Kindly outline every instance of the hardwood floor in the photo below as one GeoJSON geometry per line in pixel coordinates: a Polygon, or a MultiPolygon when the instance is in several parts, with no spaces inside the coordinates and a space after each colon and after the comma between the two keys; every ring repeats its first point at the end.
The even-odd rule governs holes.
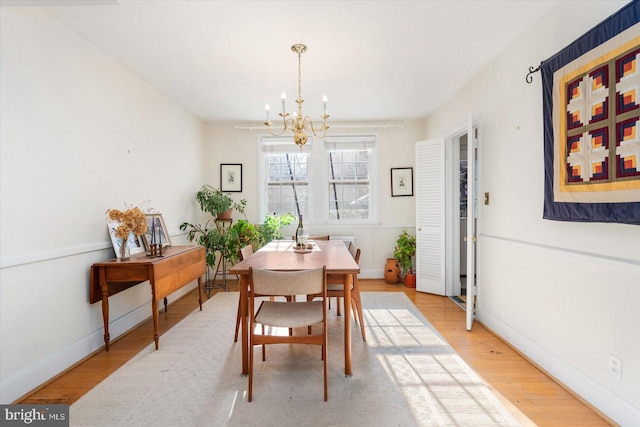
{"type": "MultiPolygon", "coordinates": [[[[437,329],[465,361],[487,382],[493,387],[496,394],[503,397],[503,404],[514,407],[538,426],[578,426],[582,427],[614,425],[571,394],[476,321],[471,332],[465,330],[465,312],[448,298],[417,292],[401,284],[393,285],[386,284],[384,280],[370,280],[360,279],[362,292],[404,292],[437,329]]],[[[61,375],[15,403],[52,404],[72,404],[153,341],[153,328],[151,320],[143,323],[124,336],[113,341],[109,352],[101,350],[61,375]]],[[[197,289],[169,305],[168,312],[161,311],[159,318],[159,327],[161,335],[197,308],[197,289]]],[[[229,340],[233,339],[232,329],[229,333],[229,340]]],[[[526,417],[520,421],[526,424],[526,417]]]]}

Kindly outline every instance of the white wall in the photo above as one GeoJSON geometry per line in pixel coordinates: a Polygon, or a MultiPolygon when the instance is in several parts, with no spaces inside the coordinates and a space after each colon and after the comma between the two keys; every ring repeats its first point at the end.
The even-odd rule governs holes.
{"type": "Polygon", "coordinates": [[[640,227],[620,224],[557,222],[542,219],[543,199],[543,148],[541,75],[533,75],[533,85],[526,84],[525,77],[528,68],[551,56],[623,6],[627,2],[560,2],[536,25],[473,79],[456,96],[426,119],[427,138],[441,137],[464,120],[468,111],[480,118],[480,194],[490,191],[490,206],[480,205],[478,258],[479,319],[538,364],[618,423],[628,426],[640,426],[640,309],[640,227]],[[609,353],[622,359],[622,380],[616,379],[607,371],[609,353]]]}
{"type": "MultiPolygon", "coordinates": [[[[378,162],[377,167],[378,201],[378,223],[371,225],[356,225],[304,224],[310,228],[311,234],[356,235],[356,242],[362,251],[360,260],[361,278],[383,277],[386,259],[392,257],[396,239],[404,228],[415,234],[415,197],[391,197],[390,182],[390,167],[414,167],[414,142],[423,139],[423,120],[415,120],[395,123],[399,126],[381,127],[374,127],[369,123],[332,123],[330,131],[332,135],[361,134],[365,132],[377,133],[378,162]]],[[[262,130],[259,124],[253,124],[258,130],[248,130],[248,125],[237,126],[232,123],[216,123],[206,125],[205,170],[206,183],[219,186],[219,164],[224,163],[243,163],[243,183],[244,193],[234,193],[235,200],[243,198],[248,201],[247,217],[251,222],[261,222],[264,218],[257,218],[258,206],[257,183],[258,139],[262,130]]],[[[295,224],[286,229],[283,235],[292,235],[295,224]]]]}
{"type": "MultiPolygon", "coordinates": [[[[123,208],[125,203],[140,204],[146,200],[163,214],[170,232],[176,234],[181,221],[193,220],[198,211],[192,197],[203,177],[202,154],[203,124],[193,116],[40,9],[2,7],[1,12],[0,47],[0,198],[1,258],[0,281],[0,403],[9,403],[102,346],[102,326],[101,304],[89,304],[89,271],[91,263],[115,257],[106,229],[104,213],[108,208],[123,208]]],[[[111,339],[151,316],[149,288],[143,284],[110,298],[111,339]]],[[[182,243],[182,236],[174,236],[175,243],[182,243]]]]}

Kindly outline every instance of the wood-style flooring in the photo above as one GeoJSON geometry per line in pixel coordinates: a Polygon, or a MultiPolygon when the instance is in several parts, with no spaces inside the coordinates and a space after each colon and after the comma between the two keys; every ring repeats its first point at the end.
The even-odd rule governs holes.
{"type": "MultiPolygon", "coordinates": [[[[577,398],[476,321],[470,333],[465,327],[465,312],[448,298],[417,292],[400,284],[389,285],[383,280],[368,280],[360,279],[361,292],[404,292],[475,372],[491,385],[496,393],[515,414],[522,413],[537,426],[578,426],[582,427],[615,425],[577,398]]],[[[28,404],[72,404],[153,341],[153,321],[148,320],[117,340],[113,340],[109,352],[101,350],[15,403],[28,404]]],[[[197,289],[169,305],[168,312],[161,311],[159,318],[160,334],[164,333],[198,307],[197,289]]],[[[233,340],[234,330],[229,330],[229,339],[233,340]]],[[[522,423],[527,425],[527,418],[519,417],[522,423]]]]}

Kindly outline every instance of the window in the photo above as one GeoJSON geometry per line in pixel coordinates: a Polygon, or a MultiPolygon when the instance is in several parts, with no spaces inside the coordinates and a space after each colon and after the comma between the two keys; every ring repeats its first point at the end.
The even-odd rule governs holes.
{"type": "Polygon", "coordinates": [[[364,219],[369,219],[370,215],[369,203],[370,197],[369,150],[354,150],[328,149],[329,181],[329,220],[364,219]]]}
{"type": "Polygon", "coordinates": [[[309,155],[305,153],[292,154],[288,153],[271,153],[266,155],[268,176],[267,187],[268,212],[273,212],[279,214],[290,212],[297,215],[300,214],[307,218],[308,214],[309,187],[308,178],[308,161],[309,155]]]}
{"type": "Polygon", "coordinates": [[[301,212],[306,223],[337,222],[357,223],[375,221],[374,189],[375,137],[371,135],[365,136],[334,136],[325,138],[324,144],[310,139],[302,149],[295,145],[290,137],[264,137],[260,138],[261,148],[261,164],[264,169],[262,177],[264,191],[260,195],[261,216],[267,213],[283,214],[288,212],[297,215],[301,212]]]}

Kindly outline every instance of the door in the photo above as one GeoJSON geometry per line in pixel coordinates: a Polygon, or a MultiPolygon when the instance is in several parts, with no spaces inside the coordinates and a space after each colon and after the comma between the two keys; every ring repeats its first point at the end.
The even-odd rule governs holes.
{"type": "Polygon", "coordinates": [[[417,241],[416,260],[416,290],[445,296],[445,153],[445,138],[432,140],[416,142],[416,237],[417,241]]]}
{"type": "Polygon", "coordinates": [[[477,193],[476,189],[477,183],[477,128],[474,128],[473,117],[469,113],[467,127],[467,151],[468,155],[467,170],[467,228],[466,239],[467,261],[466,265],[467,277],[466,327],[467,330],[471,330],[475,316],[476,300],[477,289],[476,285],[475,262],[476,233],[475,226],[477,215],[477,193]]]}

